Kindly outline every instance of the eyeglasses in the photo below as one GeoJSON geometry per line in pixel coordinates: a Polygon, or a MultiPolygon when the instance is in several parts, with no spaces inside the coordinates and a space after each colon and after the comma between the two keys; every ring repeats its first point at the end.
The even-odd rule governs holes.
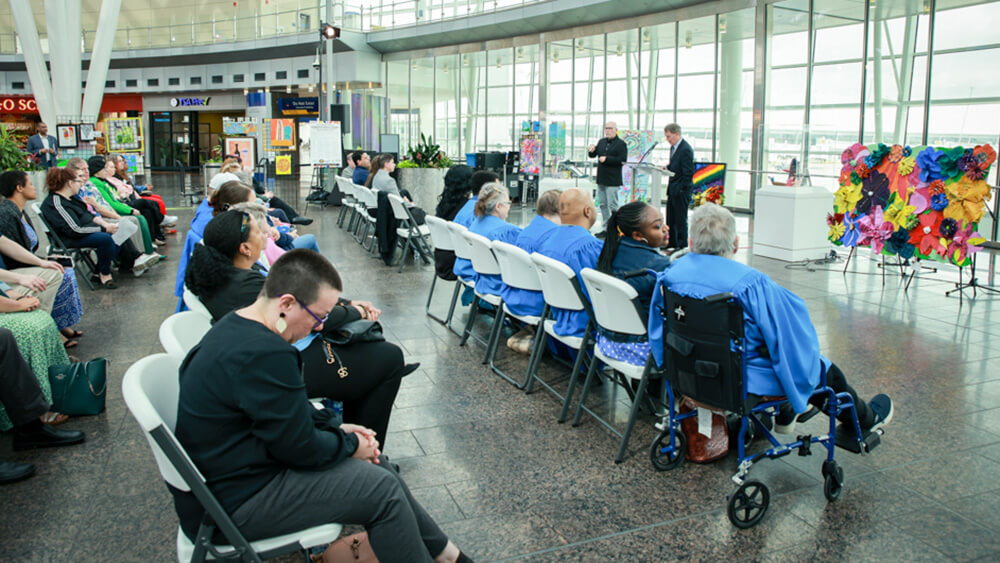
{"type": "Polygon", "coordinates": [[[317,315],[307,307],[305,303],[300,300],[299,298],[295,297],[296,300],[300,306],[314,318],[317,322],[313,325],[312,330],[316,330],[320,328],[326,321],[328,319],[329,313],[322,318],[317,315]]]}

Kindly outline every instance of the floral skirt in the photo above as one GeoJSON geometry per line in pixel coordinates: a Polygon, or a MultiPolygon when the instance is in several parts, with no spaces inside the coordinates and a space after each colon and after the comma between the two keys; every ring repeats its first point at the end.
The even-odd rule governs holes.
{"type": "Polygon", "coordinates": [[[61,330],[72,326],[78,323],[82,317],[83,311],[79,290],[73,268],[65,268],[64,276],[55,298],[51,315],[55,321],[57,328],[61,330]]]}
{"type": "MultiPolygon", "coordinates": [[[[51,389],[48,378],[48,366],[68,364],[69,360],[67,353],[61,342],[54,320],[47,312],[38,309],[30,312],[0,314],[0,328],[6,328],[12,332],[20,352],[36,377],[47,400],[51,402],[51,389]]],[[[13,425],[3,406],[0,404],[0,431],[9,430],[13,425]]]]}
{"type": "Polygon", "coordinates": [[[648,341],[634,342],[617,342],[609,339],[602,334],[598,334],[597,339],[597,343],[601,352],[610,358],[616,360],[639,366],[645,366],[651,348],[648,341]]]}

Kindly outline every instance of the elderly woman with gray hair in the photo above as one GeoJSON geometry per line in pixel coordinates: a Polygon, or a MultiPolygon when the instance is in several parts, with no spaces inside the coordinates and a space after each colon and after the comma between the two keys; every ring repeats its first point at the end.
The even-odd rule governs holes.
{"type": "MultiPolygon", "coordinates": [[[[761,396],[787,396],[792,407],[777,417],[775,428],[777,432],[794,433],[795,413],[807,412],[810,403],[820,408],[823,396],[812,397],[812,393],[819,383],[821,370],[825,369],[827,385],[837,393],[846,392],[853,398],[861,431],[866,434],[890,423],[893,413],[893,403],[887,395],[879,394],[867,403],[860,399],[840,369],[820,352],[818,338],[804,301],[757,270],[734,260],[739,243],[734,216],[723,207],[707,203],[698,207],[691,216],[689,231],[690,253],[675,262],[658,277],[658,282],[677,294],[698,299],[729,292],[742,305],[745,334],[744,345],[748,352],[746,370],[746,392],[761,396]]],[[[654,356],[659,364],[663,364],[662,347],[663,332],[662,317],[658,314],[663,302],[663,292],[655,291],[651,306],[650,339],[654,356]]],[[[846,409],[840,417],[842,430],[853,434],[851,412],[846,409]]]]}
{"type": "MultiPolygon", "coordinates": [[[[474,209],[475,218],[469,227],[469,231],[482,236],[492,241],[497,240],[508,243],[514,244],[522,229],[506,221],[511,205],[508,189],[498,182],[486,183],[480,190],[474,209]]],[[[500,275],[477,275],[476,284],[476,292],[492,294],[499,294],[504,286],[500,275]]]]}

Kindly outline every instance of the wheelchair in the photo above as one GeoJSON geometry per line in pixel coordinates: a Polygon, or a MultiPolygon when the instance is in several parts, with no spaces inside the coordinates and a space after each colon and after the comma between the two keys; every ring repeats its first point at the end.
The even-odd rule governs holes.
{"type": "MultiPolygon", "coordinates": [[[[732,479],[737,488],[727,497],[727,515],[734,526],[741,529],[753,527],[763,519],[770,504],[770,491],[762,482],[748,478],[752,466],[761,460],[782,458],[796,450],[799,456],[810,456],[813,443],[826,447],[826,459],[823,463],[824,494],[829,502],[839,497],[844,481],[843,471],[834,458],[835,447],[840,447],[855,453],[867,453],[880,443],[881,429],[862,435],[853,401],[848,393],[836,393],[826,385],[825,369],[811,398],[821,397],[825,400],[821,411],[829,417],[829,431],[821,435],[798,435],[794,441],[782,444],[772,433],[767,422],[788,399],[781,397],[764,397],[748,394],[745,388],[747,351],[744,345],[743,309],[730,292],[699,299],[682,296],[660,286],[664,294],[662,314],[664,318],[664,355],[668,413],[668,421],[650,449],[651,464],[659,471],[675,469],[685,460],[686,440],[680,429],[681,420],[697,415],[698,409],[680,415],[675,412],[675,394],[685,396],[705,406],[731,413],[739,418],[739,429],[737,434],[738,470],[732,479]],[[837,431],[837,415],[850,411],[854,433],[837,431]],[[747,454],[747,445],[754,437],[767,439],[766,450],[747,454]]],[[[806,414],[797,419],[803,421],[806,414]]]]}

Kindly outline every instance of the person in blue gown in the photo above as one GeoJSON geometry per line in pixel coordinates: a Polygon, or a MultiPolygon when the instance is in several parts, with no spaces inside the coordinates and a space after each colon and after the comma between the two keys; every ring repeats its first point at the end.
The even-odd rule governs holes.
{"type": "MultiPolygon", "coordinates": [[[[469,228],[475,219],[474,209],[477,201],[477,195],[484,184],[499,181],[499,176],[493,172],[483,170],[473,173],[470,182],[473,196],[464,204],[451,221],[469,228]]],[[[467,280],[475,280],[476,274],[469,260],[456,257],[452,272],[458,277],[467,280]]],[[[466,288],[461,297],[462,306],[472,303],[473,293],[472,289],[466,288]]]]}
{"type": "MultiPolygon", "coordinates": [[[[498,240],[503,242],[512,243],[521,232],[521,228],[506,222],[510,209],[511,203],[507,189],[501,183],[488,183],[483,186],[478,193],[474,211],[476,218],[469,227],[470,232],[483,236],[491,241],[498,240]]],[[[500,274],[477,274],[475,286],[477,293],[499,295],[503,284],[500,274]]]]}
{"type": "MultiPolygon", "coordinates": [[[[825,367],[827,384],[836,392],[846,392],[853,398],[862,432],[869,432],[890,422],[893,412],[892,401],[886,394],[878,394],[867,403],[860,400],[840,369],[820,353],[818,338],[804,301],[772,280],[765,274],[733,259],[739,244],[733,215],[727,210],[714,204],[703,204],[696,209],[690,218],[689,237],[690,253],[676,261],[658,276],[657,285],[663,284],[672,291],[684,296],[702,298],[721,293],[731,293],[743,308],[746,357],[746,387],[748,393],[763,396],[786,396],[794,412],[781,413],[776,421],[776,430],[790,433],[794,431],[794,414],[808,411],[810,401],[819,408],[824,397],[809,399],[819,382],[821,369],[825,367]]],[[[650,311],[649,332],[652,352],[658,364],[663,365],[663,320],[660,311],[663,301],[663,292],[654,290],[650,311]]],[[[851,413],[846,411],[839,417],[842,422],[850,422],[851,413]]],[[[843,425],[852,432],[852,423],[843,425]]]]}
{"type": "MultiPolygon", "coordinates": [[[[595,268],[602,248],[602,243],[590,231],[597,219],[597,210],[590,193],[572,187],[561,194],[559,202],[559,212],[561,224],[537,249],[538,253],[566,264],[578,275],[577,280],[586,298],[586,291],[579,279],[580,272],[585,268],[595,268]]],[[[555,321],[553,329],[559,335],[582,337],[590,320],[586,311],[571,311],[552,307],[552,314],[555,321]]]]}

